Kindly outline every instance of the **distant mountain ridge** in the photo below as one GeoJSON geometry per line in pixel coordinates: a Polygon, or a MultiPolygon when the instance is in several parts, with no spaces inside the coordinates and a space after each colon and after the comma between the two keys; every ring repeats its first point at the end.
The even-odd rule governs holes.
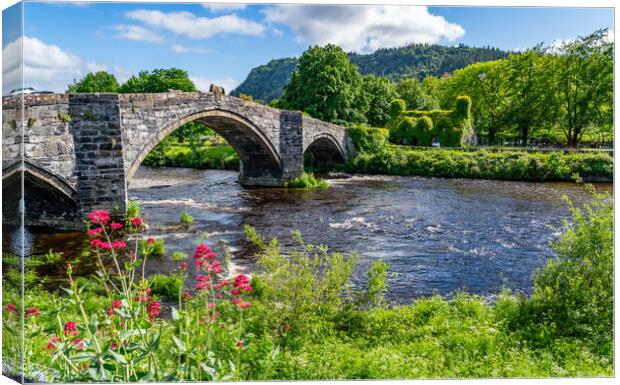
{"type": "MultiPolygon", "coordinates": [[[[416,77],[420,80],[427,76],[440,76],[445,73],[449,73],[473,63],[507,58],[510,52],[490,47],[470,47],[463,45],[449,47],[440,45],[414,44],[403,47],[380,49],[370,54],[347,53],[350,61],[358,66],[360,71],[364,75],[371,74],[388,77],[395,82],[410,77],[416,77]]],[[[284,87],[288,82],[292,73],[297,66],[298,58],[288,58],[274,59],[265,64],[252,69],[243,83],[231,92],[231,95],[237,96],[242,93],[265,102],[269,102],[282,96],[284,87]]]]}

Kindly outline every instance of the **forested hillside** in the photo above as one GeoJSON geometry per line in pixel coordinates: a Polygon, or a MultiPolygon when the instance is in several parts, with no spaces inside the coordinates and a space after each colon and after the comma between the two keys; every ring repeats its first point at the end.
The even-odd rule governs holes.
{"type": "MultiPolygon", "coordinates": [[[[405,47],[381,49],[371,54],[362,54],[348,53],[350,62],[357,65],[361,74],[373,74],[387,77],[394,81],[398,81],[411,77],[416,77],[420,80],[429,75],[439,76],[467,66],[472,63],[499,59],[508,57],[508,52],[489,47],[481,48],[470,47],[462,45],[452,47],[437,45],[413,44],[405,47]]],[[[267,102],[282,96],[284,86],[288,83],[291,74],[298,62],[298,58],[285,58],[272,60],[266,64],[253,68],[245,81],[230,94],[237,96],[241,93],[252,96],[253,98],[267,102]]]]}

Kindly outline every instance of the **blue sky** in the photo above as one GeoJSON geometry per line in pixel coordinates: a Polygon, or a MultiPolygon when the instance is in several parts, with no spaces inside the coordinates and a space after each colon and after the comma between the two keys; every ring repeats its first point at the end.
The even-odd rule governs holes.
{"type": "MultiPolygon", "coordinates": [[[[462,43],[474,46],[493,46],[508,50],[521,50],[542,42],[549,43],[557,39],[568,39],[587,34],[599,28],[613,29],[613,9],[436,7],[266,5],[212,7],[200,4],[96,3],[83,5],[26,2],[24,10],[24,24],[25,82],[27,86],[55,91],[63,91],[69,82],[95,70],[106,70],[113,73],[122,81],[141,70],[174,67],[185,69],[200,89],[207,89],[210,83],[222,84],[228,91],[244,80],[251,69],[274,58],[300,55],[310,44],[336,43],[349,51],[368,53],[378,48],[400,46],[413,42],[424,42],[451,45],[462,43]]],[[[15,34],[10,32],[9,11],[3,11],[3,94],[15,86],[14,63],[6,58],[14,57],[18,44],[15,34]]]]}

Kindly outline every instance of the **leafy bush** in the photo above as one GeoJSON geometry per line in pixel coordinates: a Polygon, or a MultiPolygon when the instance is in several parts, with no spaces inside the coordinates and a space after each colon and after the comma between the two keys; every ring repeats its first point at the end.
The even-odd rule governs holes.
{"type": "Polygon", "coordinates": [[[153,294],[166,296],[169,300],[177,300],[181,293],[180,291],[183,286],[184,282],[182,274],[173,274],[169,275],[163,274],[154,274],[149,277],[149,286],[151,289],[153,294]]]}
{"type": "Polygon", "coordinates": [[[485,150],[471,151],[440,149],[417,149],[394,147],[380,152],[360,154],[348,162],[345,169],[350,172],[374,174],[407,175],[438,177],[454,177],[511,180],[556,181],[574,181],[576,173],[585,181],[600,179],[613,180],[613,159],[605,154],[580,153],[576,154],[550,153],[501,152],[491,153],[485,150]]]}
{"type": "Polygon", "coordinates": [[[194,219],[190,214],[185,211],[183,211],[180,216],[180,221],[187,229],[193,223],[194,219]]]}
{"type": "Polygon", "coordinates": [[[389,131],[386,129],[376,128],[363,125],[352,125],[347,130],[352,140],[357,151],[372,153],[380,152],[388,147],[388,141],[389,131]]]}
{"type": "Polygon", "coordinates": [[[529,316],[539,321],[558,336],[579,338],[599,346],[607,345],[610,350],[613,342],[613,304],[614,286],[613,263],[614,250],[613,245],[614,229],[613,216],[614,210],[612,197],[607,194],[594,194],[594,199],[591,204],[587,204],[581,209],[570,205],[572,216],[571,221],[565,220],[563,236],[552,245],[557,254],[557,258],[548,261],[546,266],[535,275],[533,292],[530,305],[531,309],[529,316]]]}
{"type": "Polygon", "coordinates": [[[307,189],[325,189],[329,187],[329,184],[324,180],[320,178],[316,178],[313,173],[308,173],[304,172],[301,177],[293,178],[285,182],[284,187],[290,188],[307,189]]]}

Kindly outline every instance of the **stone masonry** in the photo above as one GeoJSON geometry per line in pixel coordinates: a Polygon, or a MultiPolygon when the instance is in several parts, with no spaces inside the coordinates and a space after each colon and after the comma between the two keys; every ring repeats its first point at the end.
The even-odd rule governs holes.
{"type": "Polygon", "coordinates": [[[3,193],[7,193],[5,185],[16,190],[16,175],[24,174],[26,196],[30,193],[53,200],[54,194],[74,203],[76,213],[62,212],[62,220],[49,220],[59,209],[41,203],[42,199],[26,199],[26,216],[34,223],[59,225],[64,219],[65,227],[77,227],[81,216],[87,211],[97,208],[106,209],[123,208],[126,201],[127,187],[144,158],[164,138],[185,123],[196,120],[203,122],[222,136],[236,149],[241,161],[240,184],[256,186],[280,186],[288,179],[299,176],[303,171],[303,155],[307,150],[330,161],[344,161],[355,152],[351,141],[343,127],[307,117],[296,111],[286,111],[224,95],[216,101],[213,93],[172,91],[167,93],[149,94],[115,94],[109,93],[32,95],[21,97],[4,98],[2,136],[3,193]]]}

